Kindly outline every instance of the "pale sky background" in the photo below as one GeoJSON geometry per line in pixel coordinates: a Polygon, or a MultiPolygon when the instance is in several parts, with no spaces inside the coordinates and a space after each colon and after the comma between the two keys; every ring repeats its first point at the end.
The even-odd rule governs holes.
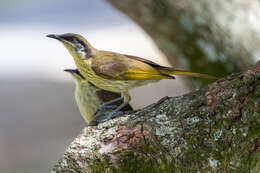
{"type": "Polygon", "coordinates": [[[70,32],[79,33],[87,38],[90,43],[96,48],[106,50],[135,55],[142,57],[146,57],[154,61],[160,62],[160,64],[168,65],[166,59],[159,59],[164,56],[161,53],[155,46],[151,40],[143,31],[133,24],[124,24],[117,26],[109,26],[105,28],[81,28],[77,29],[69,28],[59,28],[55,26],[33,26],[33,24],[23,25],[6,25],[1,26],[0,38],[1,50],[2,48],[0,59],[2,63],[0,65],[0,78],[5,78],[9,76],[23,78],[34,78],[38,76],[53,79],[67,79],[67,77],[62,70],[65,68],[75,68],[73,60],[66,49],[57,41],[44,36],[50,33],[60,34],[70,32]]]}
{"type": "Polygon", "coordinates": [[[55,79],[63,79],[68,80],[62,69],[75,67],[71,57],[65,48],[58,42],[45,37],[48,34],[60,34],[70,32],[78,33],[86,37],[91,44],[96,48],[106,50],[135,55],[147,58],[167,66],[167,61],[159,58],[163,57],[162,53],[157,49],[149,37],[137,26],[126,17],[113,9],[102,1],[90,2],[90,0],[79,0],[71,1],[60,0],[56,1],[40,1],[30,1],[30,5],[19,3],[12,3],[5,8],[2,7],[0,14],[1,21],[0,26],[0,45],[2,49],[0,59],[2,63],[0,65],[0,79],[12,77],[21,78],[41,77],[55,79]]]}
{"type": "MultiPolygon", "coordinates": [[[[69,1],[65,0],[47,1],[37,0],[39,1],[22,0],[20,1],[6,1],[5,5],[0,6],[0,18],[3,19],[0,23],[0,46],[2,50],[0,56],[0,80],[8,80],[13,79],[17,80],[34,79],[40,79],[66,81],[72,81],[71,76],[63,72],[63,69],[71,68],[75,68],[73,59],[63,45],[57,41],[46,37],[47,34],[61,34],[71,32],[77,33],[83,35],[94,47],[98,49],[111,51],[138,56],[149,59],[163,65],[170,66],[164,56],[145,32],[128,18],[113,8],[104,1],[79,0],[69,1]]],[[[153,102],[167,95],[171,96],[183,94],[187,89],[178,82],[180,78],[174,81],[167,80],[132,91],[133,98],[132,103],[135,108],[140,108],[153,102]],[[158,94],[147,98],[140,95],[139,92],[149,89],[158,94]],[[169,94],[167,89],[173,85],[180,86],[178,91],[169,94]]]]}

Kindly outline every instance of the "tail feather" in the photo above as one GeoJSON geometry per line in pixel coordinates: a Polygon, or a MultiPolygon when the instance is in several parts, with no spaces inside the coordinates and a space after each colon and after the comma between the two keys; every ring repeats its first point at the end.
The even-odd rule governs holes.
{"type": "Polygon", "coordinates": [[[170,68],[166,68],[164,69],[160,69],[160,72],[164,74],[171,75],[179,75],[188,76],[201,78],[214,79],[218,79],[215,77],[210,75],[204,74],[193,72],[186,71],[180,70],[170,68]]]}

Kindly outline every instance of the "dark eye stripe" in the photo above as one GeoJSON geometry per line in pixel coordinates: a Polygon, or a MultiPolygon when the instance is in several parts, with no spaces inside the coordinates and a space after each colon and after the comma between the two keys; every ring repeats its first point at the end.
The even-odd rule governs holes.
{"type": "Polygon", "coordinates": [[[75,39],[76,42],[84,47],[85,47],[85,45],[81,40],[77,39],[75,39]]]}
{"type": "Polygon", "coordinates": [[[86,58],[92,57],[91,50],[88,46],[88,45],[85,44],[85,42],[78,38],[72,35],[66,34],[64,35],[62,35],[61,38],[74,44],[80,46],[78,45],[82,46],[82,47],[84,50],[86,54],[86,58]]]}
{"type": "Polygon", "coordinates": [[[91,56],[91,49],[86,46],[83,41],[80,40],[76,38],[73,39],[75,39],[74,43],[80,44],[84,49],[86,53],[86,58],[92,57],[91,56]]]}
{"type": "Polygon", "coordinates": [[[84,42],[75,37],[71,36],[65,36],[62,38],[72,43],[76,44],[80,44],[81,46],[85,47],[85,46],[84,42]]]}
{"type": "Polygon", "coordinates": [[[61,38],[67,41],[72,42],[73,42],[74,38],[75,37],[69,36],[61,36],[61,38]]]}

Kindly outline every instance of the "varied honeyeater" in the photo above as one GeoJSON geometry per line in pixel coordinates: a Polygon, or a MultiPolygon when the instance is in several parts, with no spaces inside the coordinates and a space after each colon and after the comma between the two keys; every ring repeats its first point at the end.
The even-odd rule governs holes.
{"type": "MultiPolygon", "coordinates": [[[[95,125],[99,120],[105,119],[107,114],[99,113],[95,116],[94,114],[99,107],[106,102],[120,97],[120,93],[115,93],[101,89],[97,87],[85,79],[80,73],[77,69],[66,69],[63,71],[70,73],[72,76],[74,80],[76,85],[75,92],[75,99],[80,112],[87,124],[95,125]]],[[[122,100],[121,100],[107,107],[106,111],[112,111],[114,107],[118,106],[122,104],[122,100]]],[[[128,105],[122,110],[127,111],[128,111],[132,110],[132,106],[128,105]]]]}
{"type": "MultiPolygon", "coordinates": [[[[112,52],[99,50],[91,46],[91,45],[85,38],[80,35],[71,33],[59,35],[52,34],[46,36],[48,37],[56,39],[63,43],[72,56],[78,69],[83,76],[89,81],[98,87],[111,92],[121,93],[124,103],[116,108],[110,115],[107,120],[116,114],[120,114],[120,109],[128,104],[131,99],[129,92],[131,89],[145,85],[149,83],[161,81],[159,80],[164,79],[175,79],[174,75],[180,75],[196,77],[209,78],[214,79],[216,78],[209,75],[185,71],[176,69],[172,67],[166,67],[145,59],[139,57],[112,52]]],[[[111,101],[104,105],[112,103],[114,101],[111,101]]]]}

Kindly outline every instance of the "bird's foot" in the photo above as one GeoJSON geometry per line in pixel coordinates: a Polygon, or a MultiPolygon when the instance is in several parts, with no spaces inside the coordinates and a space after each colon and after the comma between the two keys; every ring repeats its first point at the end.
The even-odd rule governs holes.
{"type": "Polygon", "coordinates": [[[115,109],[119,106],[115,105],[105,105],[99,110],[97,111],[102,111],[106,109],[115,109]]]}
{"type": "Polygon", "coordinates": [[[118,107],[119,106],[113,105],[109,105],[111,104],[121,100],[123,100],[123,98],[121,97],[114,99],[110,101],[106,102],[99,107],[95,112],[93,116],[96,117],[98,113],[98,112],[102,111],[106,109],[114,109],[118,107]]]}
{"type": "MultiPolygon", "coordinates": [[[[119,116],[123,114],[122,110],[121,112],[120,110],[126,106],[127,104],[128,106],[128,102],[123,102],[122,104],[116,107],[116,109],[109,113],[110,114],[106,116],[106,115],[100,117],[100,118],[96,116],[97,115],[95,114],[93,115],[97,117],[95,118],[96,119],[92,122],[96,121],[94,122],[98,123],[102,123],[111,119],[119,116]]],[[[103,104],[101,107],[102,107],[105,105],[103,104]]],[[[110,103],[111,105],[111,100],[110,103]]],[[[100,111],[99,109],[98,112],[100,111]]],[[[106,105],[107,107],[107,104],[106,105]]]]}

